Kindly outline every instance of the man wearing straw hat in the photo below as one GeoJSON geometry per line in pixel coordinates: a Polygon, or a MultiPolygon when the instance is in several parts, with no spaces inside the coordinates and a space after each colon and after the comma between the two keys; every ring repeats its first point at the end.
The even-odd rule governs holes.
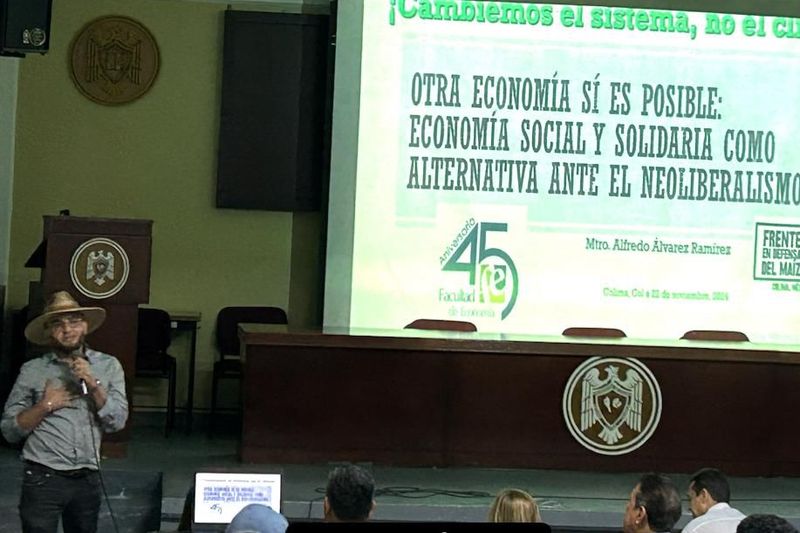
{"type": "Polygon", "coordinates": [[[12,443],[26,439],[22,452],[24,465],[21,498],[19,508],[24,533],[56,532],[61,517],[64,532],[96,532],[101,495],[99,471],[99,450],[102,433],[118,431],[124,427],[128,414],[123,370],[118,360],[112,356],[90,349],[85,342],[85,336],[98,328],[105,320],[105,310],[98,307],[81,307],[68,292],[60,291],[50,296],[42,314],[27,325],[24,336],[33,343],[50,347],[51,351],[24,364],[5,405],[0,426],[6,439],[12,443]]]}

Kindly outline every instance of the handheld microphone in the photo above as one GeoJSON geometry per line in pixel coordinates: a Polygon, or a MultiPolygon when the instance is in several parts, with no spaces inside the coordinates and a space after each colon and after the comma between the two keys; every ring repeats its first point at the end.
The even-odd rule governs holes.
{"type": "MultiPolygon", "coordinates": [[[[79,382],[81,391],[84,396],[88,395],[88,388],[86,383],[84,379],[80,379],[79,382]]],[[[74,372],[74,362],[76,361],[77,357],[74,352],[71,355],[71,360],[70,367],[74,372]]]]}

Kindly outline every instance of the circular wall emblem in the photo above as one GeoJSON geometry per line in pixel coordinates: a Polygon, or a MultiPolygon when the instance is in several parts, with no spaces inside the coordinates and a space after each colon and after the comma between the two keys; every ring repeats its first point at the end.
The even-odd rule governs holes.
{"type": "Polygon", "coordinates": [[[662,405],[660,388],[651,371],[639,360],[630,358],[607,358],[593,357],[581,364],[570,376],[563,397],[563,412],[568,429],[578,442],[590,450],[603,455],[620,455],[632,452],[644,444],[653,434],[660,420],[662,405]]]}
{"type": "Polygon", "coordinates": [[[135,100],[149,90],[157,75],[159,67],[159,57],[158,48],[154,38],[144,26],[132,19],[120,16],[110,16],[96,19],[85,26],[73,41],[71,48],[71,71],[73,80],[77,88],[88,98],[101,104],[112,105],[122,104],[135,100]]]}
{"type": "Polygon", "coordinates": [[[70,267],[70,273],[73,284],[82,294],[95,299],[102,299],[110,297],[122,290],[127,281],[129,273],[129,259],[123,248],[113,240],[105,238],[93,238],[80,245],[72,256],[70,267]]]}

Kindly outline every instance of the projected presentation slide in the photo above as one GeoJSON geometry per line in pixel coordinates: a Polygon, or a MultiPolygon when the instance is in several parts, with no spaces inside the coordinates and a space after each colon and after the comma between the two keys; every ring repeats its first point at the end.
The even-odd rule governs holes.
{"type": "Polygon", "coordinates": [[[689,329],[741,330],[754,342],[794,344],[800,340],[800,74],[800,18],[646,9],[475,1],[340,1],[335,102],[326,325],[372,328],[400,328],[417,318],[467,320],[483,332],[558,335],[567,327],[614,327],[634,338],[677,339],[689,329]]]}

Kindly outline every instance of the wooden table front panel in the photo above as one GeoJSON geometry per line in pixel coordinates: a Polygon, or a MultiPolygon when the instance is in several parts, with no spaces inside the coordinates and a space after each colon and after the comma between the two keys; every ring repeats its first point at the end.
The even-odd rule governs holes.
{"type": "Polygon", "coordinates": [[[445,420],[445,392],[442,387],[445,368],[445,358],[430,358],[428,354],[390,351],[380,353],[330,347],[323,349],[298,347],[285,350],[260,347],[248,351],[243,389],[244,401],[242,456],[244,461],[267,462],[295,462],[368,459],[388,463],[442,464],[443,434],[445,420]]]}
{"type": "Polygon", "coordinates": [[[800,425],[793,423],[792,410],[800,392],[800,365],[752,362],[752,352],[739,360],[724,360],[706,350],[696,350],[697,360],[687,359],[687,348],[671,359],[667,351],[649,359],[643,349],[629,346],[593,347],[564,343],[537,351],[538,344],[499,343],[488,346],[482,341],[478,352],[469,340],[443,344],[429,339],[386,339],[318,335],[293,338],[288,334],[250,338],[246,343],[243,432],[240,451],[243,461],[278,462],[374,461],[382,464],[587,469],[607,471],[657,471],[686,472],[712,465],[738,475],[800,475],[800,459],[795,452],[800,444],[800,425]],[[660,384],[663,406],[660,424],[651,438],[640,448],[623,456],[604,456],[584,448],[570,435],[562,414],[562,396],[569,376],[593,351],[604,355],[635,356],[648,366],[660,384]]]}

